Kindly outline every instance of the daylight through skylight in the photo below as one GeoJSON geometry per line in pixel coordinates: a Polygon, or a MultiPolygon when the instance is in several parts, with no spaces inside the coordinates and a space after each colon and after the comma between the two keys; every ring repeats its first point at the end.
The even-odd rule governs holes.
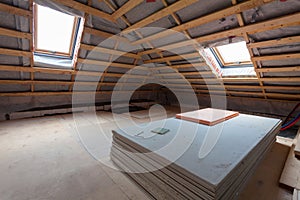
{"type": "Polygon", "coordinates": [[[241,41],[243,42],[239,42],[221,46],[216,47],[215,49],[224,66],[228,65],[239,64],[250,64],[251,62],[251,58],[248,50],[245,41],[241,41]]]}
{"type": "Polygon", "coordinates": [[[36,37],[35,46],[36,50],[50,52],[55,53],[59,53],[71,55],[71,52],[73,48],[73,43],[75,38],[74,33],[75,35],[76,23],[76,17],[42,6],[36,5],[36,21],[35,25],[36,37]]]}

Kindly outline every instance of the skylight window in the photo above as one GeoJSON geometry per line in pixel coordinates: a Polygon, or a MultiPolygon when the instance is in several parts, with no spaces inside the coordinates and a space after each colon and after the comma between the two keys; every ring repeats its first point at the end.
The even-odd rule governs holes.
{"type": "Polygon", "coordinates": [[[80,19],[79,17],[74,16],[57,11],[50,8],[45,7],[35,4],[35,42],[34,46],[35,48],[35,52],[37,53],[55,56],[62,56],[72,58],[76,44],[77,36],[79,27],[80,19]]]}
{"type": "Polygon", "coordinates": [[[247,48],[245,40],[241,42],[233,43],[232,44],[224,45],[213,48],[213,50],[217,57],[220,63],[223,67],[230,66],[235,66],[240,67],[243,65],[247,65],[252,64],[251,61],[251,57],[247,48]]]}

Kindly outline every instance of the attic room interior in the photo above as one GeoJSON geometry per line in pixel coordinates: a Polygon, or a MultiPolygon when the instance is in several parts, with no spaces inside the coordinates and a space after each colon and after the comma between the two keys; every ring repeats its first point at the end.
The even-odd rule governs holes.
{"type": "Polygon", "coordinates": [[[0,200],[60,200],[137,199],[274,200],[300,200],[300,7],[300,0],[73,0],[0,0],[0,194],[0,200]]]}

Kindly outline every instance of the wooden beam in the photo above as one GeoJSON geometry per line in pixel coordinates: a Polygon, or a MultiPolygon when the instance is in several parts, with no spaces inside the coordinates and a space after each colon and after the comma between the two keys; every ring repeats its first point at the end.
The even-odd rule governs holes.
{"type": "Polygon", "coordinates": [[[253,61],[263,61],[276,60],[291,59],[296,59],[300,58],[300,53],[294,53],[292,54],[282,54],[278,55],[262,56],[257,56],[252,58],[253,61]]]}
{"type": "MultiPolygon", "coordinates": [[[[67,95],[79,95],[96,94],[112,94],[112,92],[117,92],[121,94],[124,93],[133,92],[131,91],[97,91],[99,92],[93,91],[84,91],[78,92],[80,91],[68,92],[70,91],[66,92],[62,91],[60,92],[17,92],[11,93],[0,93],[0,96],[12,97],[23,96],[50,96],[67,95]]],[[[135,93],[146,93],[153,92],[152,90],[150,91],[145,91],[137,90],[139,91],[135,91],[135,93]]]]}
{"type": "Polygon", "coordinates": [[[171,61],[178,60],[184,60],[190,58],[199,58],[201,57],[199,53],[197,52],[193,53],[185,54],[180,55],[172,56],[165,57],[153,59],[144,61],[144,63],[148,63],[161,62],[171,61]]]}
{"type": "Polygon", "coordinates": [[[286,90],[290,91],[291,90],[300,91],[300,87],[298,86],[282,86],[278,85],[280,86],[263,86],[264,89],[269,90],[286,90]]]}
{"type": "MultiPolygon", "coordinates": [[[[253,92],[237,91],[233,91],[215,90],[196,90],[194,91],[202,93],[219,94],[230,94],[239,95],[237,96],[243,95],[258,96],[263,97],[264,95],[263,93],[253,92]]],[[[300,94],[293,94],[275,93],[266,93],[266,94],[268,97],[279,98],[299,99],[300,99],[300,94]]]]}
{"type": "Polygon", "coordinates": [[[28,10],[24,9],[9,5],[2,3],[0,3],[0,11],[5,12],[12,14],[21,16],[25,17],[29,17],[28,18],[32,16],[32,12],[28,10]]]}
{"type": "Polygon", "coordinates": [[[115,20],[111,15],[101,11],[100,10],[86,5],[73,0],[52,0],[54,1],[61,4],[71,8],[79,10],[85,12],[94,16],[102,18],[112,22],[115,22],[115,20]]]}
{"type": "MultiPolygon", "coordinates": [[[[257,7],[266,3],[262,0],[253,0],[251,1],[247,1],[243,3],[238,4],[222,10],[198,18],[188,22],[182,24],[171,29],[172,30],[178,32],[186,31],[187,30],[216,20],[230,16],[234,14],[240,13],[247,10],[257,7]]],[[[144,43],[147,41],[149,41],[168,36],[173,33],[172,32],[168,30],[155,34],[150,36],[143,39],[138,40],[132,43],[135,44],[133,45],[144,43]]]]}
{"type": "MultiPolygon", "coordinates": [[[[77,71],[64,69],[60,69],[42,68],[36,67],[32,68],[30,67],[14,66],[4,65],[0,65],[0,71],[16,71],[32,73],[39,73],[58,74],[63,74],[85,76],[96,76],[98,77],[103,75],[103,72],[91,71],[82,71],[84,70],[77,71]]],[[[105,76],[112,77],[121,77],[125,75],[121,73],[120,73],[106,73],[105,76]]],[[[144,76],[139,76],[131,75],[131,77],[142,77],[144,76]]],[[[114,63],[117,64],[118,66],[118,63],[114,63]]]]}
{"type": "Polygon", "coordinates": [[[250,43],[246,45],[250,48],[260,48],[265,47],[278,46],[283,45],[296,43],[300,43],[300,36],[292,36],[294,37],[289,37],[276,39],[274,40],[269,40],[260,42],[250,43]]]}
{"type": "Polygon", "coordinates": [[[152,69],[154,70],[163,70],[173,68],[179,69],[184,68],[202,67],[207,66],[207,63],[205,62],[200,62],[196,63],[190,63],[186,64],[174,65],[170,66],[156,67],[152,69]]]}
{"type": "MultiPolygon", "coordinates": [[[[296,157],[299,159],[300,157],[300,129],[299,127],[297,134],[297,135],[294,140],[295,146],[294,152],[296,157]]],[[[300,183],[299,184],[300,186],[300,183]]],[[[300,199],[300,196],[299,197],[300,199]]]]}
{"type": "Polygon", "coordinates": [[[81,49],[89,50],[90,51],[94,51],[107,54],[115,55],[119,56],[123,56],[136,59],[140,59],[142,57],[138,55],[137,54],[125,52],[117,50],[105,48],[98,46],[89,45],[85,44],[81,44],[81,49]]]}
{"type": "MultiPolygon", "coordinates": [[[[35,84],[35,85],[39,84],[44,85],[72,85],[76,84],[81,85],[88,85],[92,86],[100,84],[99,82],[83,82],[75,81],[77,82],[67,81],[46,81],[28,80],[0,80],[0,84],[9,84],[26,85],[35,84]]],[[[113,86],[117,83],[100,83],[107,86],[113,86]]]]}
{"type": "Polygon", "coordinates": [[[262,81],[269,82],[300,82],[300,78],[298,77],[283,77],[281,78],[261,78],[262,81]]]}
{"type": "Polygon", "coordinates": [[[258,72],[268,72],[272,73],[275,72],[273,73],[278,72],[293,72],[300,71],[300,66],[297,66],[293,67],[277,67],[269,68],[271,67],[265,68],[259,68],[255,70],[258,72]]]}
{"type": "Polygon", "coordinates": [[[224,78],[220,79],[221,81],[226,82],[255,82],[255,83],[259,81],[258,78],[254,77],[256,78],[224,78]]]}
{"type": "MultiPolygon", "coordinates": [[[[29,43],[31,53],[30,60],[30,67],[33,68],[34,66],[34,37],[31,37],[29,40],[30,45],[29,43]]],[[[32,15],[29,19],[30,31],[31,35],[33,35],[34,31],[34,18],[32,15]]],[[[29,10],[33,13],[34,8],[34,4],[33,0],[29,0],[28,3],[29,1],[29,10]]],[[[31,72],[30,75],[31,80],[34,80],[34,73],[31,72]]],[[[31,84],[31,92],[34,92],[34,86],[35,85],[31,84]]]]}
{"type": "Polygon", "coordinates": [[[98,65],[108,67],[110,66],[115,67],[130,69],[132,69],[137,66],[130,64],[117,63],[104,61],[103,61],[88,59],[78,58],[78,62],[80,63],[84,63],[94,65],[98,65]]]}
{"type": "MultiPolygon", "coordinates": [[[[262,86],[263,86],[263,82],[260,80],[261,76],[261,74],[256,71],[255,71],[257,79],[258,77],[259,83],[259,84],[261,87],[261,91],[265,99],[267,99],[264,88],[262,86]]],[[[247,49],[249,52],[254,69],[260,68],[257,62],[253,62],[253,60],[254,54],[252,49],[248,47],[247,48],[247,49]]],[[[242,15],[242,13],[237,13],[236,16],[240,27],[244,27],[245,25],[244,19],[242,15]]],[[[248,43],[250,42],[250,39],[247,32],[244,32],[242,35],[247,44],[248,43]]],[[[232,4],[234,5],[237,4],[237,0],[232,0],[232,4]]]]}
{"type": "Polygon", "coordinates": [[[188,40],[180,42],[162,46],[158,47],[156,47],[156,49],[147,50],[143,52],[139,53],[142,55],[154,53],[160,50],[160,49],[167,50],[179,48],[183,46],[193,45],[197,42],[201,43],[218,39],[234,36],[243,36],[244,32],[251,33],[255,33],[262,32],[279,28],[290,26],[300,25],[300,13],[295,13],[297,14],[293,14],[282,17],[253,24],[224,31],[203,36],[198,37],[193,40],[188,40]]]}
{"type": "Polygon", "coordinates": [[[3,28],[0,27],[0,35],[2,35],[7,36],[20,38],[31,39],[32,36],[31,33],[22,32],[15,30],[14,30],[3,28]]]}
{"type": "Polygon", "coordinates": [[[119,18],[135,7],[145,1],[143,0],[130,0],[126,2],[125,5],[124,5],[112,14],[112,16],[115,20],[119,18]]]}
{"type": "MultiPolygon", "coordinates": [[[[214,74],[210,71],[199,71],[197,72],[187,72],[171,73],[165,73],[153,74],[156,76],[177,76],[182,75],[186,76],[199,75],[209,75],[214,74]]],[[[171,66],[170,66],[171,68],[173,67],[171,66]]]]}
{"type": "MultiPolygon", "coordinates": [[[[196,84],[192,84],[192,87],[195,88],[215,88],[219,89],[226,88],[227,90],[236,89],[246,89],[242,91],[250,91],[247,89],[255,89],[260,90],[261,88],[262,87],[267,90],[285,90],[289,91],[293,90],[296,91],[300,91],[300,87],[298,86],[280,86],[282,85],[274,86],[269,86],[251,85],[212,85],[200,84],[202,85],[196,84]]],[[[173,84],[173,86],[181,86],[183,87],[187,85],[182,84],[173,84]]]]}
{"type": "MultiPolygon", "coordinates": [[[[294,145],[294,143],[291,148],[287,159],[279,181],[280,183],[295,189],[300,189],[300,170],[299,172],[300,164],[300,160],[295,157],[294,150],[295,146],[294,145]]],[[[297,133],[296,139],[299,135],[297,133]]]]}
{"type": "Polygon", "coordinates": [[[289,98],[290,99],[300,99],[300,94],[291,94],[275,93],[267,93],[265,94],[269,97],[285,99],[289,98]]]}
{"type": "Polygon", "coordinates": [[[145,27],[145,26],[158,20],[173,13],[186,7],[198,1],[199,0],[180,0],[165,8],[161,10],[156,12],[148,17],[145,18],[136,23],[129,27],[124,30],[123,31],[124,34],[129,32],[134,29],[145,27]]]}
{"type": "Polygon", "coordinates": [[[8,55],[13,56],[19,56],[30,57],[32,56],[32,52],[29,51],[17,50],[10,49],[0,48],[0,54],[8,55]]]}
{"type": "Polygon", "coordinates": [[[114,40],[116,40],[124,42],[129,43],[129,40],[124,37],[121,37],[121,36],[106,32],[93,28],[92,28],[85,26],[84,31],[84,33],[90,34],[104,38],[108,38],[114,40]]]}
{"type": "Polygon", "coordinates": [[[73,72],[73,70],[61,69],[42,68],[37,67],[31,68],[32,67],[19,66],[1,65],[0,66],[0,71],[14,71],[25,72],[32,73],[30,72],[41,73],[58,74],[72,74],[73,72]]]}
{"type": "MultiPolygon", "coordinates": [[[[101,84],[108,86],[113,86],[118,83],[112,82],[103,82],[101,83],[97,81],[59,81],[51,80],[53,81],[45,80],[0,80],[0,84],[7,84],[26,85],[36,84],[47,85],[73,85],[75,84],[80,85],[93,86],[101,84]]],[[[144,80],[145,76],[134,75],[132,74],[130,75],[125,75],[128,76],[131,78],[136,78],[138,79],[143,78],[144,80]]],[[[125,74],[109,74],[108,72],[107,76],[110,77],[121,77],[125,74]]],[[[138,82],[136,83],[128,83],[128,85],[136,85],[141,84],[138,82]]],[[[148,79],[147,76],[146,79],[148,79]]]]}

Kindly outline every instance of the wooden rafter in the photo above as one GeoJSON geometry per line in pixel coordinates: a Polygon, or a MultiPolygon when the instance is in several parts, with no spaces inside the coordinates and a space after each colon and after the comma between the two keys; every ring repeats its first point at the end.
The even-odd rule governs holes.
{"type": "Polygon", "coordinates": [[[1,28],[0,26],[0,35],[8,36],[13,37],[28,39],[31,39],[32,38],[32,34],[30,33],[23,32],[15,30],[8,29],[6,28],[1,28]]]}
{"type": "MultiPolygon", "coordinates": [[[[176,32],[178,32],[187,31],[187,30],[219,19],[248,10],[264,4],[266,2],[262,0],[254,0],[250,1],[247,1],[243,3],[218,11],[213,13],[190,21],[179,25],[171,29],[172,30],[176,32]]],[[[147,41],[149,41],[168,36],[173,33],[168,30],[155,34],[140,40],[133,42],[134,45],[143,43],[147,41]]]]}
{"type": "Polygon", "coordinates": [[[251,48],[259,48],[268,47],[284,45],[296,43],[300,43],[300,36],[292,36],[294,37],[279,38],[279,39],[263,41],[261,42],[256,42],[247,44],[248,47],[251,48]]]}
{"type": "Polygon", "coordinates": [[[81,49],[90,50],[88,51],[93,51],[101,53],[109,54],[114,55],[123,56],[136,59],[140,59],[142,57],[138,55],[133,53],[124,52],[119,50],[113,49],[105,48],[98,46],[89,45],[85,44],[81,44],[81,49]]]}
{"type": "Polygon", "coordinates": [[[158,47],[155,49],[147,50],[141,53],[141,55],[144,55],[153,53],[157,52],[161,48],[167,50],[179,48],[183,46],[192,45],[196,42],[195,41],[200,43],[214,40],[218,38],[226,38],[234,36],[242,36],[246,32],[250,34],[255,33],[267,31],[290,26],[300,25],[300,13],[295,13],[297,14],[293,14],[282,17],[261,22],[249,25],[246,25],[242,27],[235,28],[228,30],[215,33],[194,38],[194,41],[190,40],[188,40],[158,47]]]}
{"type": "Polygon", "coordinates": [[[180,0],[169,6],[161,10],[156,12],[148,17],[147,17],[132,25],[124,30],[123,29],[123,33],[127,33],[134,29],[143,27],[164,17],[170,15],[170,14],[182,9],[198,1],[199,0],[180,0]]]}
{"type": "MultiPolygon", "coordinates": [[[[152,68],[154,70],[174,69],[175,73],[166,72],[156,74],[157,76],[162,77],[166,80],[166,85],[171,85],[183,91],[185,86],[182,80],[176,80],[178,74],[185,76],[197,93],[202,94],[223,95],[225,90],[227,95],[238,96],[249,96],[257,98],[262,98],[300,100],[299,89],[300,77],[290,77],[286,76],[278,77],[268,77],[258,76],[258,78],[226,78],[220,79],[215,77],[203,78],[198,78],[197,75],[211,75],[212,71],[205,71],[207,64],[201,62],[190,64],[171,65],[171,61],[176,61],[188,58],[195,58],[200,56],[198,52],[180,55],[165,57],[159,49],[147,50],[138,54],[130,53],[126,53],[117,49],[117,45],[112,49],[85,44],[81,44],[81,49],[100,52],[110,55],[110,57],[123,55],[123,56],[135,59],[134,64],[118,63],[111,63],[108,61],[103,61],[79,58],[77,62],[100,66],[110,66],[120,68],[131,69],[135,67],[141,55],[152,53],[157,53],[160,58],[150,59],[144,63],[165,62],[166,66],[152,68]],[[201,71],[178,72],[178,70],[192,67],[201,67],[201,71]],[[274,82],[284,83],[287,85],[265,85],[274,82]],[[195,78],[189,78],[188,76],[195,76],[195,78]]],[[[249,42],[247,45],[250,51],[255,48],[262,48],[300,43],[300,36],[293,36],[265,41],[249,41],[247,34],[252,34],[290,26],[300,25],[300,14],[296,13],[274,19],[248,25],[244,24],[242,16],[240,13],[273,1],[274,0],[258,0],[246,1],[208,15],[197,18],[188,22],[182,23],[175,12],[192,4],[197,1],[182,0],[169,5],[163,0],[164,8],[132,25],[124,15],[132,9],[143,2],[130,0],[119,8],[111,4],[107,0],[103,0],[113,11],[112,15],[103,12],[95,8],[93,8],[91,2],[87,5],[71,0],[53,0],[66,6],[81,10],[91,15],[103,18],[114,23],[116,19],[120,19],[129,27],[124,30],[125,34],[133,29],[145,26],[166,16],[171,16],[175,21],[177,25],[171,29],[182,32],[186,35],[187,40],[163,46],[164,49],[180,48],[185,45],[196,45],[187,31],[189,29],[235,14],[240,24],[240,27],[195,38],[196,42],[202,43],[219,38],[225,38],[233,36],[242,36],[249,42]]],[[[0,80],[0,84],[31,85],[31,92],[0,93],[0,96],[35,96],[58,95],[71,95],[73,91],[45,92],[38,92],[34,91],[34,85],[62,85],[73,86],[75,80],[67,81],[48,81],[34,80],[34,73],[60,74],[92,76],[96,77],[98,76],[119,78],[125,75],[121,73],[117,73],[90,71],[80,71],[64,69],[51,69],[35,67],[32,60],[29,67],[19,66],[0,65],[0,71],[10,71],[31,73],[31,77],[27,80],[0,80]]],[[[15,56],[22,56],[32,58],[32,29],[29,33],[0,27],[0,35],[18,38],[28,39],[30,43],[30,51],[26,51],[15,49],[0,48],[0,54],[15,56]]],[[[289,53],[285,54],[256,56],[252,55],[254,63],[259,63],[263,61],[290,59],[300,59],[300,53],[289,53]]],[[[300,72],[300,66],[261,67],[257,65],[254,70],[260,75],[266,72],[270,73],[291,72],[300,72]]],[[[124,37],[122,37],[86,26],[83,33],[91,34],[103,38],[111,38],[117,42],[124,42],[131,43],[124,37]]],[[[0,11],[32,19],[32,11],[0,3],[0,11]]],[[[140,39],[132,44],[146,43],[153,47],[150,41],[166,36],[167,32],[162,32],[145,38],[139,33],[140,39]]],[[[104,79],[99,83],[90,81],[75,83],[81,85],[98,85],[98,90],[103,86],[114,86],[116,82],[105,82],[104,79]]],[[[126,76],[140,81],[145,80],[145,76],[139,75],[131,74],[126,76]]],[[[111,91],[100,91],[95,94],[111,94],[111,91]]],[[[91,94],[95,92],[80,92],[77,94],[91,94]]],[[[127,83],[126,84],[136,85],[139,83],[127,83]]],[[[237,3],[233,0],[233,4],[237,3]]],[[[147,93],[148,91],[140,91],[147,93]]],[[[148,78],[154,78],[150,76],[148,78]]]]}
{"type": "Polygon", "coordinates": [[[16,50],[12,49],[0,48],[0,54],[8,55],[13,56],[19,56],[30,57],[32,56],[32,52],[30,51],[16,50]]]}
{"type": "Polygon", "coordinates": [[[111,15],[97,9],[92,7],[78,2],[74,0],[52,0],[54,1],[61,4],[71,8],[79,10],[85,12],[94,16],[102,18],[112,22],[115,22],[115,20],[111,15]]]}
{"type": "Polygon", "coordinates": [[[120,8],[114,12],[112,16],[115,20],[119,18],[135,7],[142,3],[145,0],[130,0],[128,1],[120,8]]]}
{"type": "Polygon", "coordinates": [[[278,72],[296,72],[296,71],[300,72],[300,66],[296,66],[294,67],[281,67],[265,68],[260,68],[255,70],[258,72],[271,72],[269,73],[275,72],[273,73],[278,72]]]}
{"type": "Polygon", "coordinates": [[[29,10],[27,10],[13,6],[2,3],[0,3],[0,11],[5,12],[12,14],[21,16],[30,18],[31,16],[32,18],[32,12],[29,10]]]}
{"type": "Polygon", "coordinates": [[[182,54],[177,56],[171,56],[159,58],[149,60],[145,60],[144,63],[150,63],[159,62],[163,62],[177,60],[182,60],[192,58],[199,58],[200,56],[201,55],[197,52],[193,52],[195,53],[182,54]]]}

